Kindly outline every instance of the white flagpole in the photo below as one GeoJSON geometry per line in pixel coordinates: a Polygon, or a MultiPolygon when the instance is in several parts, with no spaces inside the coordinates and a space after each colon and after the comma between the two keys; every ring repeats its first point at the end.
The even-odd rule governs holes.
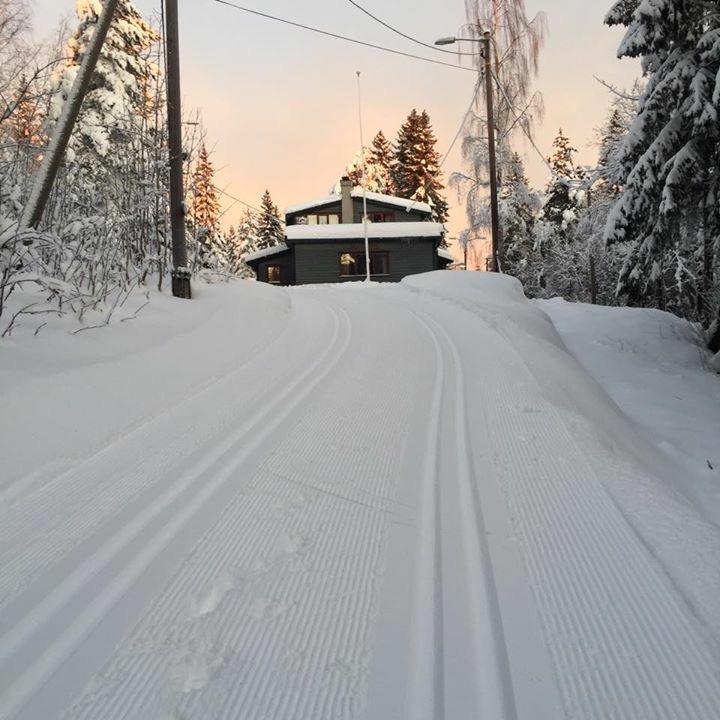
{"type": "Polygon", "coordinates": [[[359,120],[361,150],[362,168],[363,213],[364,236],[365,244],[366,274],[366,281],[370,283],[371,279],[369,240],[367,208],[367,197],[365,184],[367,171],[366,166],[363,130],[362,103],[361,81],[360,80],[361,72],[357,71],[358,100],[359,120]]]}

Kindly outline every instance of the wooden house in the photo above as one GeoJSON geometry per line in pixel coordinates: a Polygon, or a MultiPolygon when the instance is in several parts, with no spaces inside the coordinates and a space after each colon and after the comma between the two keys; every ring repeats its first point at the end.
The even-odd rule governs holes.
{"type": "MultiPolygon", "coordinates": [[[[360,188],[353,189],[351,181],[344,177],[340,184],[340,193],[287,208],[286,215],[285,242],[277,246],[244,255],[244,259],[256,274],[259,281],[280,285],[296,285],[355,281],[366,279],[365,235],[363,219],[363,194],[360,188]]],[[[432,210],[428,204],[370,192],[366,193],[371,280],[396,282],[409,275],[445,268],[454,261],[452,255],[441,247],[445,227],[431,220],[432,210]]]]}

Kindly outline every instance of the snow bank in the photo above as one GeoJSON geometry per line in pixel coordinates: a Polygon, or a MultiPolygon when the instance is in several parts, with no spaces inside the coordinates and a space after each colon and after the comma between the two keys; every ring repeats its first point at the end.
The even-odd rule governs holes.
{"type": "Polygon", "coordinates": [[[652,443],[688,471],[677,475],[677,480],[705,511],[712,513],[714,520],[720,524],[720,378],[709,371],[711,360],[696,329],[688,322],[668,313],[650,309],[616,308],[568,303],[560,298],[537,303],[549,315],[570,351],[626,414],[645,432],[652,443]]]}
{"type": "Polygon", "coordinates": [[[0,344],[0,434],[4,447],[13,447],[13,453],[3,453],[0,481],[0,500],[5,486],[37,483],[130,429],[164,408],[182,401],[188,389],[200,387],[256,354],[284,329],[292,310],[287,292],[248,280],[216,285],[194,284],[194,301],[176,300],[165,294],[153,293],[151,301],[133,322],[118,323],[72,335],[78,323],[71,319],[55,320],[36,336],[20,328],[0,344]]]}
{"type": "MultiPolygon", "coordinates": [[[[438,223],[424,222],[396,222],[394,223],[368,223],[368,236],[373,239],[420,238],[438,238],[444,233],[444,226],[438,223]]],[[[322,225],[295,225],[286,227],[286,236],[289,241],[294,241],[308,239],[327,240],[340,239],[364,239],[364,223],[354,223],[352,224],[322,225]]]]}

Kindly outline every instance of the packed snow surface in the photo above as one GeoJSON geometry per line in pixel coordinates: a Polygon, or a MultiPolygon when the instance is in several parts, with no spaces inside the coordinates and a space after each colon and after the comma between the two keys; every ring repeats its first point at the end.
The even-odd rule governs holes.
{"type": "MultiPolygon", "coordinates": [[[[416,237],[427,238],[438,238],[445,232],[443,224],[428,222],[393,222],[391,223],[367,223],[368,237],[374,239],[387,239],[416,237]]],[[[293,241],[308,239],[330,240],[337,239],[363,239],[365,234],[365,225],[361,223],[350,223],[346,224],[326,225],[293,225],[286,228],[286,236],[288,240],[293,241]]]]}
{"type": "Polygon", "coordinates": [[[399,285],[356,284],[285,289],[249,282],[198,288],[192,303],[156,298],[134,321],[70,336],[62,326],[49,325],[37,337],[20,329],[0,348],[0,437],[3,442],[0,523],[0,719],[47,720],[261,719],[548,720],[716,720],[720,715],[720,532],[689,492],[680,460],[668,458],[638,417],[631,417],[569,352],[543,306],[527,302],[515,280],[486,274],[437,272],[410,278],[399,285]]]}

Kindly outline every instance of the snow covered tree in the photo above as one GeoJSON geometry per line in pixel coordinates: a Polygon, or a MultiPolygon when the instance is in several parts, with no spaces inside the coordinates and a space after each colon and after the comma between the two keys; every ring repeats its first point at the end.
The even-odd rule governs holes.
{"type": "Polygon", "coordinates": [[[426,111],[419,113],[414,108],[401,127],[397,138],[393,172],[395,191],[401,197],[427,203],[433,207],[434,218],[439,222],[446,222],[448,214],[448,206],[444,196],[444,186],[441,181],[440,157],[436,147],[437,140],[434,134],[429,116],[426,111]]]}
{"type": "Polygon", "coordinates": [[[573,191],[573,181],[578,180],[578,172],[574,164],[574,156],[577,152],[561,129],[553,142],[554,152],[547,160],[553,173],[546,190],[546,198],[543,209],[543,219],[554,224],[559,230],[564,231],[576,218],[577,203],[573,191]]]}
{"type": "Polygon", "coordinates": [[[620,152],[623,191],[607,221],[606,236],[609,243],[626,242],[630,250],[621,272],[618,289],[632,304],[664,307],[716,327],[715,346],[720,346],[720,292],[718,251],[720,247],[720,128],[720,15],[716,2],[688,2],[684,0],[621,0],[613,5],[605,20],[610,25],[624,25],[628,29],[617,54],[621,57],[641,57],[647,81],[634,121],[620,152]]]}
{"type": "Polygon", "coordinates": [[[354,186],[363,186],[367,191],[385,194],[394,194],[392,167],[394,156],[394,150],[382,131],[379,131],[374,138],[370,147],[364,148],[364,158],[360,151],[356,152],[352,160],[346,168],[345,174],[350,178],[354,186]]]}
{"type": "Polygon", "coordinates": [[[216,245],[224,241],[220,227],[220,206],[217,188],[215,184],[215,170],[204,142],[200,148],[194,170],[192,181],[192,202],[190,216],[191,223],[194,228],[199,245],[201,259],[203,264],[207,263],[216,250],[216,245]]]}
{"type": "Polygon", "coordinates": [[[528,296],[537,295],[536,284],[541,269],[534,243],[534,225],[541,206],[540,196],[530,188],[522,160],[518,154],[514,154],[512,163],[500,196],[500,218],[503,241],[502,254],[502,265],[504,272],[517,278],[522,282],[528,296]]]}
{"type": "MultiPolygon", "coordinates": [[[[68,148],[67,159],[69,163],[77,162],[87,170],[113,167],[122,161],[123,154],[119,150],[120,146],[131,143],[147,105],[149,85],[158,72],[158,67],[147,57],[147,51],[160,40],[159,35],[140,14],[131,0],[120,0],[68,148]]],[[[77,0],[76,10],[80,23],[67,48],[68,61],[57,79],[55,96],[51,105],[51,118],[57,120],[68,96],[103,8],[101,0],[77,0]]]]}
{"type": "Polygon", "coordinates": [[[266,190],[262,198],[261,206],[262,212],[259,217],[257,224],[255,246],[257,250],[265,249],[276,245],[284,241],[284,233],[280,216],[277,206],[273,202],[268,189],[266,190]]]}

